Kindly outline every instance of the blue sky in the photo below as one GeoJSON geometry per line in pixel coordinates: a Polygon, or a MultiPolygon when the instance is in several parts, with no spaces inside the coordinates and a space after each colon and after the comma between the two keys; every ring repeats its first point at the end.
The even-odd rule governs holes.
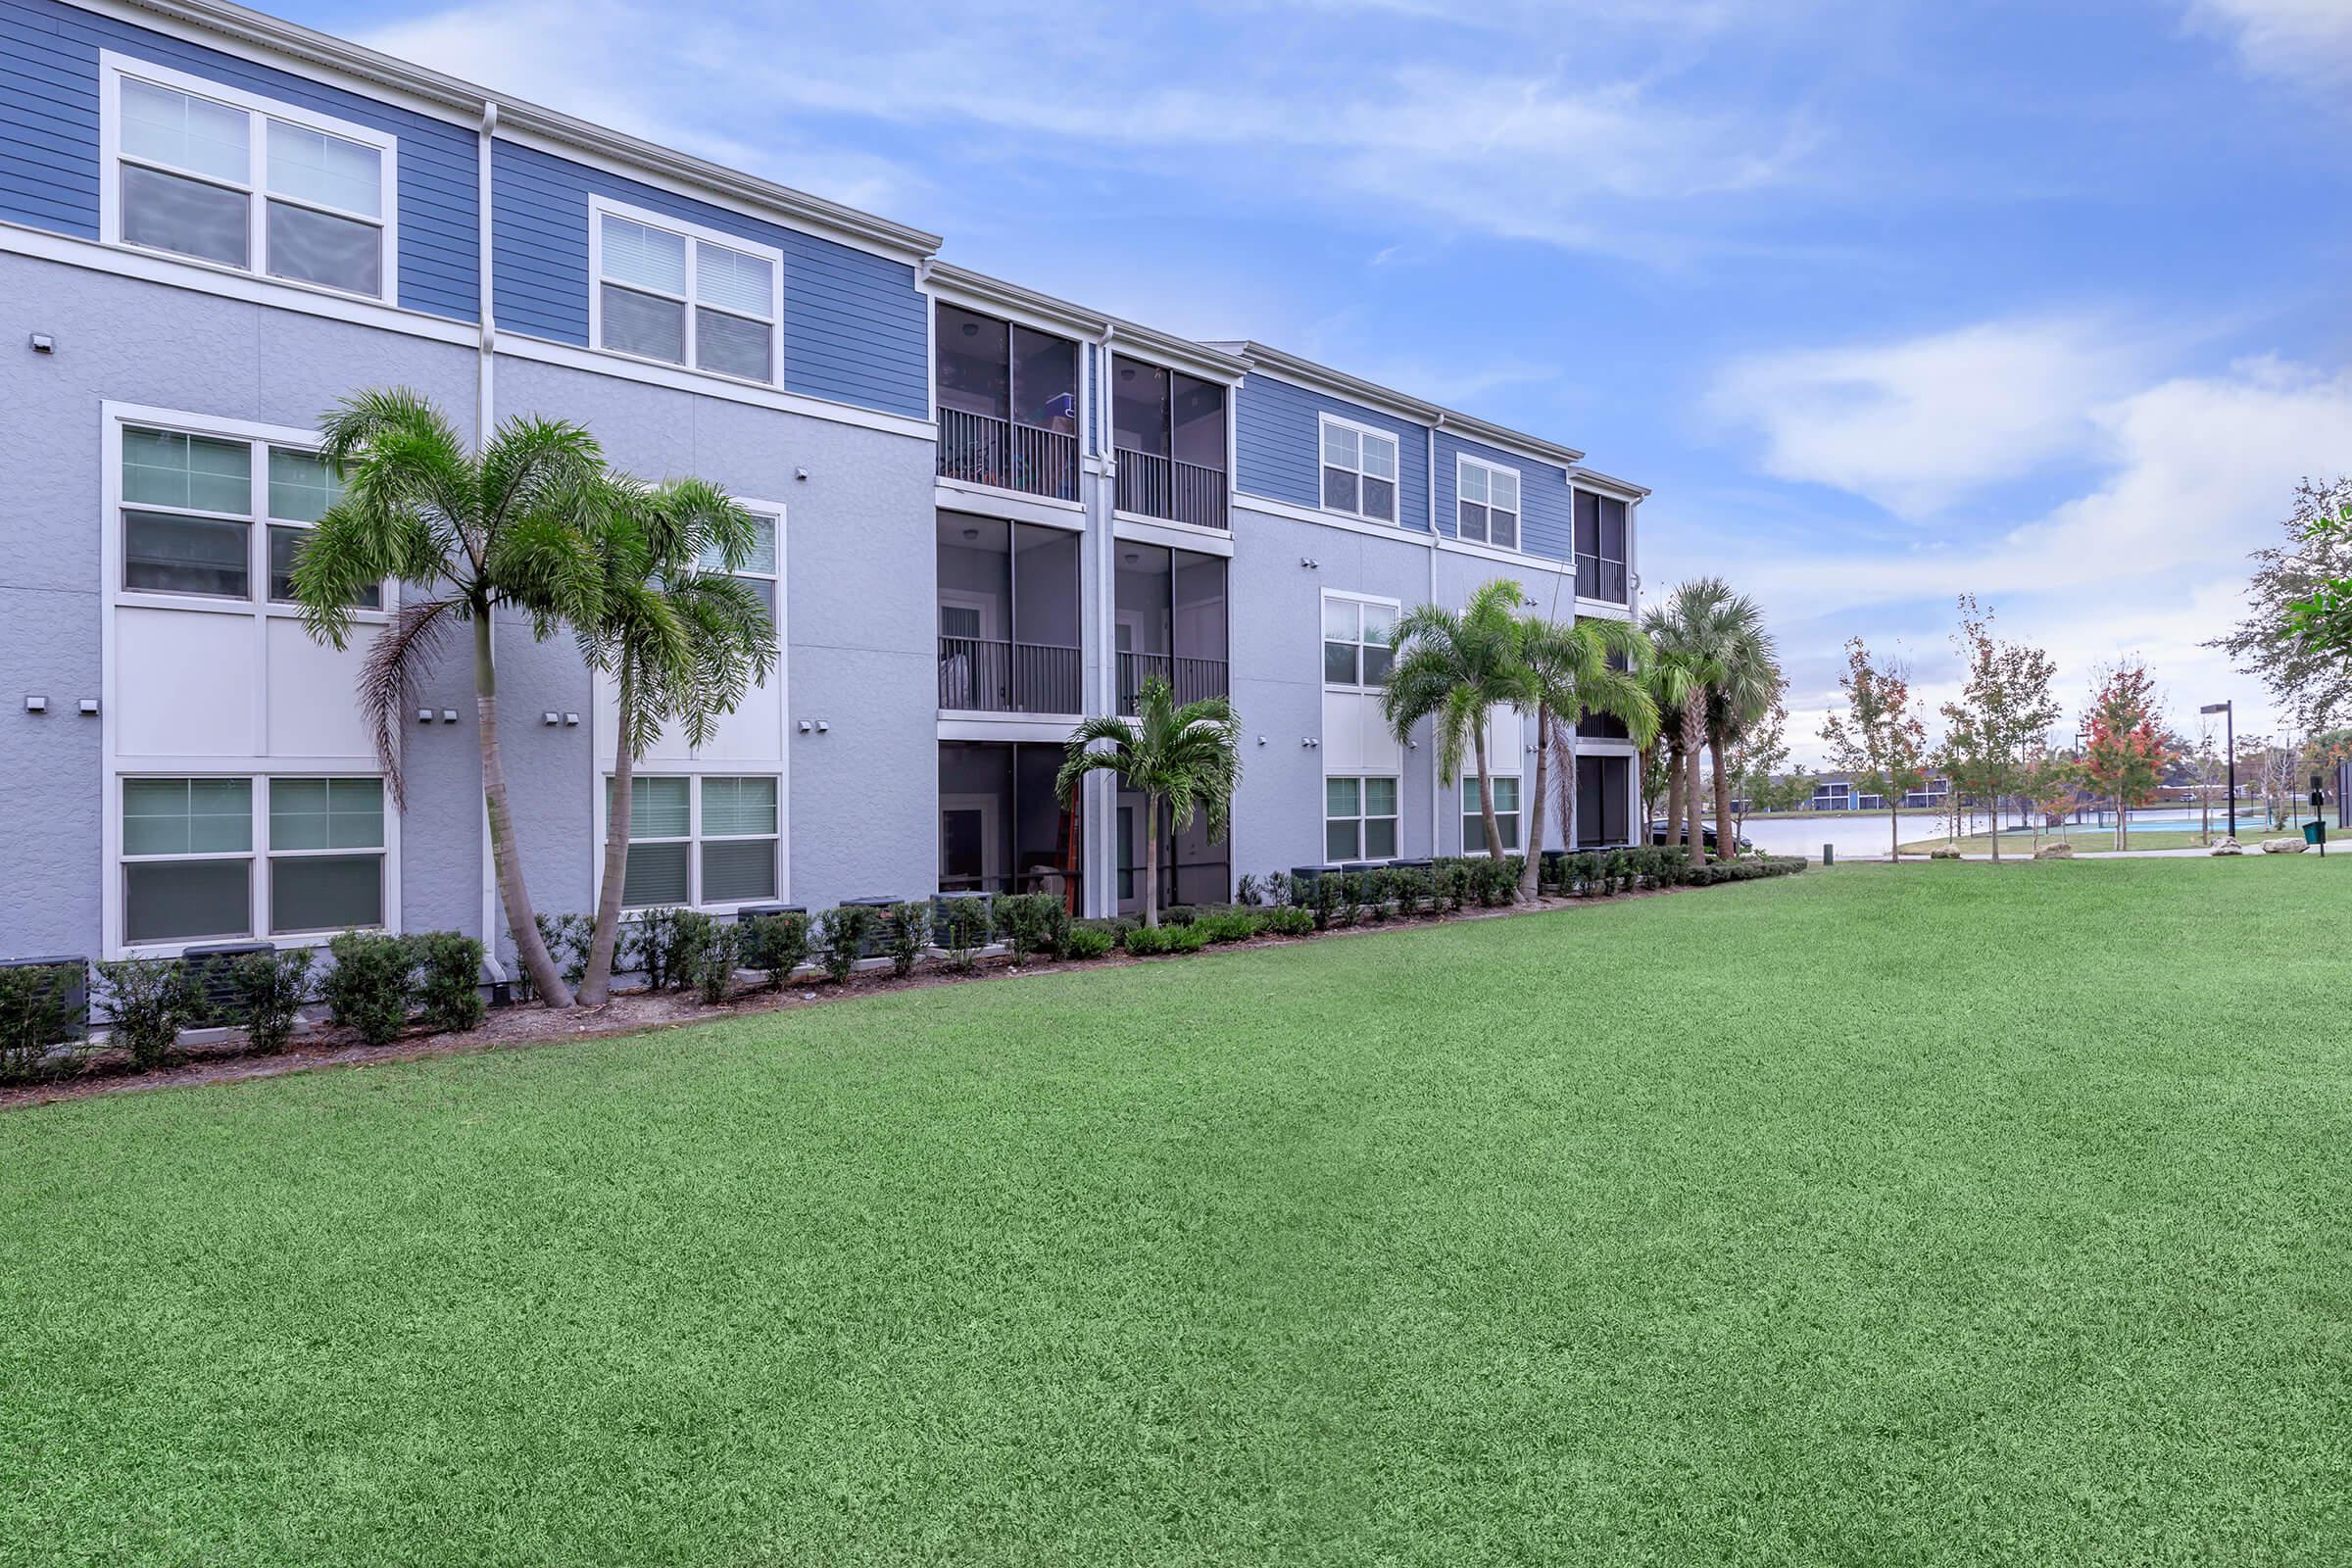
{"type": "Polygon", "coordinates": [[[1710,570],[1755,592],[1771,611],[1792,679],[1792,739],[1804,758],[1851,634],[1907,658],[1931,697],[1948,689],[1953,596],[1972,591],[2059,659],[2071,708],[2104,660],[2147,659],[2187,727],[2199,702],[2236,696],[2246,730],[2265,724],[2263,694],[2201,645],[2235,617],[2248,549],[2273,540],[2298,475],[2352,470],[2352,0],[2077,0],[2063,5],[1935,0],[1291,1],[1287,3],[959,8],[948,0],[791,8],[687,0],[351,5],[337,0],[288,14],[459,74],[946,234],[945,258],[1185,334],[1256,338],[1588,449],[1592,466],[1651,486],[1641,565],[1650,590],[1710,570]]]}

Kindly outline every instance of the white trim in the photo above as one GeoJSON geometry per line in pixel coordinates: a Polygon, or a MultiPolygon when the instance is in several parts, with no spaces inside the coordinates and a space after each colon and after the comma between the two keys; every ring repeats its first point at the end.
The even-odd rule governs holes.
{"type": "Polygon", "coordinates": [[[1524,569],[1573,577],[1574,562],[1447,537],[1437,540],[1437,547],[1442,552],[1474,557],[1515,566],[1524,569]]]}
{"type": "Polygon", "coordinates": [[[1601,600],[1589,599],[1579,596],[1575,602],[1575,613],[1581,617],[1617,619],[1631,621],[1636,617],[1633,606],[1601,600]]]}
{"type": "MultiPolygon", "coordinates": [[[[869,410],[659,362],[529,336],[504,328],[496,335],[495,354],[648,384],[931,442],[937,438],[933,421],[869,410]]],[[[470,327],[457,340],[470,346],[475,339],[470,327]]]]}
{"type": "Polygon", "coordinates": [[[1147,543],[1202,554],[1231,558],[1235,552],[1233,539],[1228,531],[1209,528],[1114,510],[1112,514],[1114,538],[1147,543]]]}
{"type": "Polygon", "coordinates": [[[1350,860],[1392,859],[1404,855],[1404,802],[1403,777],[1401,773],[1326,770],[1319,776],[1325,787],[1321,809],[1324,832],[1317,848],[1319,864],[1329,866],[1350,860]],[[1356,780],[1358,792],[1357,812],[1348,817],[1334,817],[1329,814],[1329,782],[1335,778],[1356,780]],[[1392,813],[1371,814],[1365,811],[1365,784],[1374,779],[1390,779],[1396,786],[1396,810],[1392,813]],[[1357,838],[1357,854],[1334,861],[1329,853],[1329,826],[1338,820],[1355,823],[1357,838]],[[1376,820],[1392,822],[1396,844],[1388,856],[1373,856],[1365,849],[1365,837],[1369,823],[1376,820]]]}
{"type": "Polygon", "coordinates": [[[1315,456],[1319,510],[1330,515],[1389,527],[1401,528],[1401,461],[1402,439],[1397,433],[1320,411],[1318,415],[1315,456]],[[1325,431],[1334,425],[1357,434],[1358,458],[1355,469],[1360,504],[1363,482],[1368,477],[1363,463],[1362,441],[1366,438],[1387,442],[1392,450],[1392,462],[1395,471],[1388,481],[1391,487],[1394,517],[1382,518],[1359,509],[1352,511],[1332,506],[1324,498],[1325,468],[1335,466],[1325,457],[1325,431]]]}
{"type": "Polygon", "coordinates": [[[990,711],[942,710],[937,716],[936,737],[938,741],[1063,743],[1082,715],[1003,714],[990,711]]]}
{"type": "Polygon", "coordinates": [[[775,247],[641,208],[637,208],[592,193],[587,204],[589,347],[595,352],[734,384],[766,388],[781,387],[784,377],[784,257],[775,247]],[[604,346],[602,338],[603,242],[604,219],[611,217],[685,239],[685,286],[682,296],[666,296],[633,283],[614,284],[638,293],[672,298],[682,306],[682,364],[654,359],[604,346]],[[767,262],[771,274],[768,319],[770,375],[762,380],[702,368],[697,362],[697,317],[705,307],[746,321],[757,318],[700,301],[698,287],[700,248],[707,244],[767,262]]]}
{"type": "Polygon", "coordinates": [[[934,504],[939,510],[984,516],[996,520],[1015,520],[1073,531],[1085,531],[1086,510],[1083,503],[1032,495],[1028,493],[942,477],[934,477],[934,504]]]}
{"type": "Polygon", "coordinates": [[[1410,526],[1361,521],[1344,514],[1324,512],[1250,493],[1244,491],[1235,498],[1235,509],[1410,545],[1417,549],[1430,549],[1436,542],[1428,531],[1410,526]]]}
{"type": "Polygon", "coordinates": [[[193,266],[265,278],[293,290],[391,306],[399,299],[398,139],[391,134],[113,51],[100,51],[100,243],[193,266]],[[242,185],[230,185],[218,177],[132,158],[132,163],[237,192],[247,201],[247,267],[238,268],[129,244],[121,237],[120,172],[126,155],[121,148],[121,87],[125,76],[247,114],[247,173],[242,185]],[[267,213],[272,200],[374,227],[379,231],[379,291],[373,296],[316,282],[279,277],[270,270],[267,213]],[[371,148],[379,154],[379,213],[373,217],[271,192],[269,179],[268,122],[272,121],[371,148]]]}
{"type": "MultiPolygon", "coordinates": [[[[1454,542],[1465,545],[1477,544],[1491,550],[1507,551],[1515,555],[1527,554],[1517,542],[1525,538],[1525,499],[1526,477],[1521,469],[1480,458],[1456,449],[1455,514],[1449,533],[1454,542]],[[1488,538],[1480,541],[1469,541],[1460,534],[1461,508],[1463,504],[1462,481],[1466,469],[1474,467],[1486,474],[1491,497],[1494,478],[1507,475],[1514,493],[1515,504],[1510,513],[1514,519],[1514,544],[1506,546],[1492,541],[1493,514],[1497,509],[1489,504],[1488,538]]],[[[1573,506],[1570,525],[1573,532],[1573,506]]]]}

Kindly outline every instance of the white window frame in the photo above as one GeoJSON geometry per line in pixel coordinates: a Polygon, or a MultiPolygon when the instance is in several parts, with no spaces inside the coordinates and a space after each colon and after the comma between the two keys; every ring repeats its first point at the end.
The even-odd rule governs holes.
{"type": "Polygon", "coordinates": [[[1515,466],[1498,464],[1463,453],[1456,454],[1455,511],[1452,529],[1457,540],[1485,545],[1492,549],[1523,552],[1525,535],[1524,504],[1526,485],[1525,474],[1515,466]],[[1500,510],[1487,503],[1488,519],[1484,536],[1473,538],[1462,531],[1461,511],[1464,504],[1462,477],[1471,468],[1482,469],[1488,476],[1490,498],[1494,475],[1505,476],[1512,485],[1516,504],[1509,514],[1514,519],[1513,540],[1507,544],[1496,543],[1494,538],[1493,514],[1500,510]]]}
{"type": "Polygon", "coordinates": [[[1403,803],[1400,775],[1385,773],[1361,774],[1338,773],[1325,775],[1324,817],[1326,832],[1322,847],[1325,864],[1356,860],[1395,859],[1401,854],[1403,803]],[[1334,778],[1354,780],[1357,788],[1357,810],[1353,816],[1335,816],[1330,813],[1329,783],[1334,778]],[[1396,810],[1392,813],[1370,813],[1366,808],[1368,798],[1367,784],[1374,780],[1385,780],[1396,786],[1396,810]],[[1356,854],[1335,859],[1330,855],[1329,826],[1339,822],[1352,822],[1355,830],[1356,854]],[[1366,848],[1368,825],[1376,820],[1392,823],[1393,841],[1396,847],[1387,855],[1374,856],[1366,848]]]}
{"type": "Polygon", "coordinates": [[[1323,591],[1319,608],[1317,648],[1318,677],[1327,692],[1380,692],[1387,683],[1367,684],[1361,680],[1363,643],[1361,633],[1361,610],[1365,607],[1386,609],[1390,613],[1392,639],[1389,645],[1394,664],[1394,628],[1401,613],[1401,601],[1393,598],[1328,589],[1323,591]],[[1352,642],[1357,651],[1356,665],[1358,679],[1354,682],[1332,681],[1323,662],[1328,645],[1341,639],[1330,638],[1325,631],[1329,608],[1334,602],[1357,607],[1357,636],[1352,642]]]}
{"type": "MultiPolygon", "coordinates": [[[[588,345],[594,352],[740,385],[779,387],[784,377],[783,311],[784,260],[781,250],[758,241],[592,194],[588,201],[588,345]],[[684,305],[683,362],[674,362],[605,346],[603,334],[603,220],[609,216],[677,235],[686,241],[685,293],[677,297],[634,283],[616,280],[616,286],[658,298],[673,299],[684,305]],[[697,288],[700,246],[706,243],[768,262],[770,268],[769,353],[771,375],[763,380],[702,368],[697,362],[697,288]]],[[[722,314],[741,318],[740,313],[711,305],[722,314]]]]}
{"type": "Polygon", "coordinates": [[[398,138],[389,133],[108,50],[100,54],[100,242],[207,270],[261,278],[272,284],[396,307],[399,298],[398,138]],[[241,194],[247,202],[247,267],[129,243],[122,237],[121,170],[124,161],[241,194]],[[242,184],[124,154],[122,149],[122,82],[126,76],[248,114],[247,176],[242,184]],[[268,207],[272,201],[379,228],[381,237],[380,291],[371,295],[313,280],[282,277],[270,270],[268,249],[268,207]],[[374,148],[381,158],[380,215],[371,216],[270,191],[268,179],[268,124],[269,120],[374,148]]]}
{"type": "Polygon", "coordinates": [[[274,934],[270,923],[272,867],[278,859],[378,856],[382,862],[378,921],[358,930],[401,931],[401,814],[384,788],[382,844],[372,848],[275,851],[270,844],[270,795],[274,783],[318,779],[381,779],[380,773],[349,766],[294,766],[263,760],[259,764],[229,768],[138,767],[108,771],[106,804],[108,953],[121,957],[174,957],[190,947],[238,942],[269,942],[280,949],[321,948],[346,927],[274,934]],[[132,855],[122,849],[125,786],[139,780],[243,781],[249,787],[250,838],[245,851],[132,855]],[[247,931],[131,943],[126,936],[128,867],[141,864],[232,861],[246,862],[248,889],[247,931]]]}
{"type": "Polygon", "coordinates": [[[1319,509],[1326,513],[1383,526],[1401,526],[1403,485],[1401,470],[1402,440],[1395,432],[1327,413],[1318,413],[1315,454],[1319,509]],[[1356,468],[1358,506],[1353,510],[1333,505],[1325,491],[1325,468],[1335,466],[1326,457],[1325,431],[1334,425],[1355,433],[1359,443],[1356,468]],[[1387,481],[1393,487],[1395,515],[1381,516],[1361,510],[1365,473],[1361,444],[1366,438],[1387,442],[1393,450],[1396,471],[1387,481]]]}
{"type": "MultiPolygon", "coordinates": [[[[1459,783],[1462,830],[1462,855],[1482,855],[1487,853],[1480,798],[1480,780],[1474,768],[1465,771],[1459,783]]],[[[1525,838],[1526,820],[1526,783],[1524,769],[1507,771],[1491,768],[1487,783],[1497,786],[1506,779],[1514,784],[1516,805],[1508,810],[1496,808],[1498,824],[1503,817],[1515,818],[1517,845],[1505,843],[1505,855],[1528,853],[1525,838]]]]}
{"type": "MultiPolygon", "coordinates": [[[[687,835],[626,840],[629,845],[683,843],[687,848],[687,902],[682,906],[623,905],[623,918],[647,908],[682,906],[715,914],[731,914],[748,906],[783,902],[789,898],[787,777],[782,763],[753,762],[699,763],[641,763],[632,769],[635,784],[654,778],[683,778],[688,780],[689,822],[687,835]],[[774,843],[775,893],[752,899],[714,903],[703,901],[703,846],[707,843],[748,842],[766,841],[774,843]],[[704,831],[704,781],[710,779],[772,779],[776,786],[776,825],[773,834],[706,835],[704,831]]],[[[597,789],[596,841],[601,848],[610,830],[609,792],[613,775],[599,769],[597,789]]],[[[600,892],[604,858],[600,848],[596,860],[600,892]]]]}

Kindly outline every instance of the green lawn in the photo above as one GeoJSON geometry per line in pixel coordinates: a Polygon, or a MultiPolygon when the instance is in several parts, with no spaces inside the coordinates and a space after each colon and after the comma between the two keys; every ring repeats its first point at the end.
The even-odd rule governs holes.
{"type": "Polygon", "coordinates": [[[0,1562],[55,1564],[2323,1563],[2352,1542],[2352,1028],[2346,1020],[2352,860],[2273,859],[1867,866],[1520,918],[921,992],[650,1037],[83,1102],[0,1117],[0,1562]]]}
{"type": "MultiPolygon", "coordinates": [[[[2127,845],[2132,850],[2164,850],[2206,847],[2226,836],[2226,825],[2218,821],[2209,838],[2197,829],[2174,830],[2139,829],[2128,833],[2127,845]]],[[[2113,826],[2075,826],[2043,832],[2037,843],[2045,845],[2063,838],[2080,852],[2113,852],[2117,845],[2113,826]]],[[[1989,854],[1992,847],[1989,835],[1972,834],[1954,841],[1946,835],[1903,841],[1902,853],[1925,854],[1955,841],[1966,854],[1989,854]]],[[[2033,834],[2011,830],[2001,836],[2002,856],[2030,857],[2037,842],[2033,834]]],[[[2300,836],[2299,828],[2283,829],[2275,834],[2241,821],[2240,844],[2251,847],[2268,836],[2300,836]]]]}

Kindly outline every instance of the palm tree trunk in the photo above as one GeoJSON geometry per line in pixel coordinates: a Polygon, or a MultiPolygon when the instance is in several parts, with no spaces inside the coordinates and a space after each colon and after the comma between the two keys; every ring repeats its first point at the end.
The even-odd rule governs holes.
{"type": "Polygon", "coordinates": [[[1736,848],[1737,834],[1730,821],[1730,784],[1723,737],[1712,737],[1710,749],[1713,765],[1714,806],[1719,858],[1732,858],[1736,848]]]}
{"type": "Polygon", "coordinates": [[[590,950],[577,1001],[586,1005],[600,1005],[609,998],[624,887],[633,795],[633,753],[629,738],[633,727],[634,688],[631,669],[624,659],[618,677],[615,754],[603,874],[590,950]]]}
{"type": "Polygon", "coordinates": [[[1494,860],[1501,860],[1503,857],[1498,825],[1493,805],[1483,720],[1480,728],[1472,735],[1480,798],[1482,821],[1489,855],[1494,860]]]}
{"type": "Polygon", "coordinates": [[[1546,739],[1550,725],[1549,709],[1539,703],[1536,714],[1538,737],[1533,800],[1527,814],[1530,824],[1525,842],[1525,861],[1518,884],[1518,898],[1525,903],[1537,902],[1540,884],[1540,867],[1544,839],[1546,791],[1548,782],[1548,748],[1546,739]]]}
{"type": "Polygon", "coordinates": [[[1700,797],[1700,767],[1704,738],[1702,714],[1695,705],[1687,705],[1683,719],[1686,764],[1690,774],[1686,794],[1686,809],[1688,817],[1688,858],[1690,866],[1699,867],[1705,864],[1700,797]]]}
{"type": "Polygon", "coordinates": [[[1669,747],[1667,751],[1667,769],[1666,843],[1670,846],[1682,844],[1684,830],[1683,804],[1684,771],[1681,754],[1677,748],[1669,747]]]}
{"type": "Polygon", "coordinates": [[[1145,861],[1146,883],[1144,906],[1145,923],[1149,928],[1159,926],[1158,885],[1157,881],[1158,859],[1157,816],[1158,795],[1151,794],[1146,796],[1146,858],[1145,861]]]}
{"type": "MultiPolygon", "coordinates": [[[[514,937],[520,959],[534,989],[548,1005],[559,1008],[573,1005],[573,996],[558,971],[539,933],[514,840],[512,815],[497,728],[497,686],[492,655],[489,606],[481,604],[473,611],[477,718],[484,797],[495,873],[509,925],[514,937]]],[[[485,938],[494,944],[494,933],[485,933],[485,938]]]]}

